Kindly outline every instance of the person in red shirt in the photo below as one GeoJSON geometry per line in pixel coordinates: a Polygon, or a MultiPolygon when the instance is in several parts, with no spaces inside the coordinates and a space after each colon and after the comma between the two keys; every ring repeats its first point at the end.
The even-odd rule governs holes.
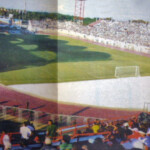
{"type": "Polygon", "coordinates": [[[3,130],[0,137],[0,146],[4,148],[3,141],[4,135],[5,137],[5,132],[3,130]]]}

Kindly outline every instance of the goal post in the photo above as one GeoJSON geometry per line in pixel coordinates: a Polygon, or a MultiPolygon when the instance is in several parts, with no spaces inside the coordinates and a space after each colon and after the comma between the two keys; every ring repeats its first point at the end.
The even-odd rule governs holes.
{"type": "Polygon", "coordinates": [[[116,78],[129,77],[139,77],[140,75],[140,70],[139,66],[117,66],[115,69],[115,76],[116,78]]]}
{"type": "Polygon", "coordinates": [[[148,102],[144,102],[143,112],[149,113],[150,111],[150,103],[148,102]]]}

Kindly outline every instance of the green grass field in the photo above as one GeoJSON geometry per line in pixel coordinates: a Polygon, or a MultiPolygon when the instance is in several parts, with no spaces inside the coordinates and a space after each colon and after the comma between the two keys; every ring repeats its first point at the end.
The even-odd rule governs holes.
{"type": "Polygon", "coordinates": [[[60,82],[73,81],[88,80],[97,79],[114,78],[115,68],[117,66],[132,66],[136,65],[140,67],[140,72],[142,76],[150,76],[150,58],[116,50],[102,47],[81,41],[61,36],[57,37],[56,36],[40,35],[12,35],[0,34],[0,82],[4,84],[13,84],[36,83],[41,83],[60,82]]]}

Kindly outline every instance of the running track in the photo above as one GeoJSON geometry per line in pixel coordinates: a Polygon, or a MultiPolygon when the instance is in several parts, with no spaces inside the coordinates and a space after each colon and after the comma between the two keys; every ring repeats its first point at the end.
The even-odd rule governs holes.
{"type": "Polygon", "coordinates": [[[98,107],[78,105],[69,104],[61,103],[57,103],[57,101],[46,100],[44,99],[33,96],[23,93],[19,92],[7,87],[0,85],[0,103],[1,105],[10,106],[18,106],[21,108],[26,108],[27,106],[27,101],[29,101],[29,109],[31,109],[44,112],[57,114],[73,115],[89,117],[105,118],[110,119],[119,119],[123,118],[126,119],[138,113],[140,113],[140,111],[123,110],[117,109],[104,108],[98,107]]]}

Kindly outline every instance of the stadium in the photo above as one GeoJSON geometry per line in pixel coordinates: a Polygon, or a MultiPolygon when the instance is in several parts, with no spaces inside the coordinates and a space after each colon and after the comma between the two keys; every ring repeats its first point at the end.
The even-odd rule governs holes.
{"type": "Polygon", "coordinates": [[[30,17],[31,12],[21,11],[15,11],[22,15],[19,19],[11,14],[8,16],[5,9],[1,9],[2,15],[0,21],[0,103],[1,124],[0,126],[1,140],[1,149],[6,148],[4,136],[8,138],[6,143],[11,143],[11,149],[21,150],[25,149],[32,150],[34,149],[39,150],[47,147],[55,149],[62,149],[64,143],[73,150],[78,150],[82,149],[87,150],[122,150],[137,149],[146,150],[150,148],[148,144],[150,133],[149,107],[150,63],[150,43],[150,24],[146,21],[122,21],[105,18],[101,18],[92,22],[87,25],[83,25],[84,15],[80,12],[85,6],[85,0],[75,0],[75,13],[74,20],[48,18],[42,19],[30,19],[24,20],[23,17],[30,17]],[[30,137],[24,140],[21,130],[24,125],[31,129],[30,137]],[[54,135],[47,133],[50,121],[53,125],[58,127],[54,135]]]}

